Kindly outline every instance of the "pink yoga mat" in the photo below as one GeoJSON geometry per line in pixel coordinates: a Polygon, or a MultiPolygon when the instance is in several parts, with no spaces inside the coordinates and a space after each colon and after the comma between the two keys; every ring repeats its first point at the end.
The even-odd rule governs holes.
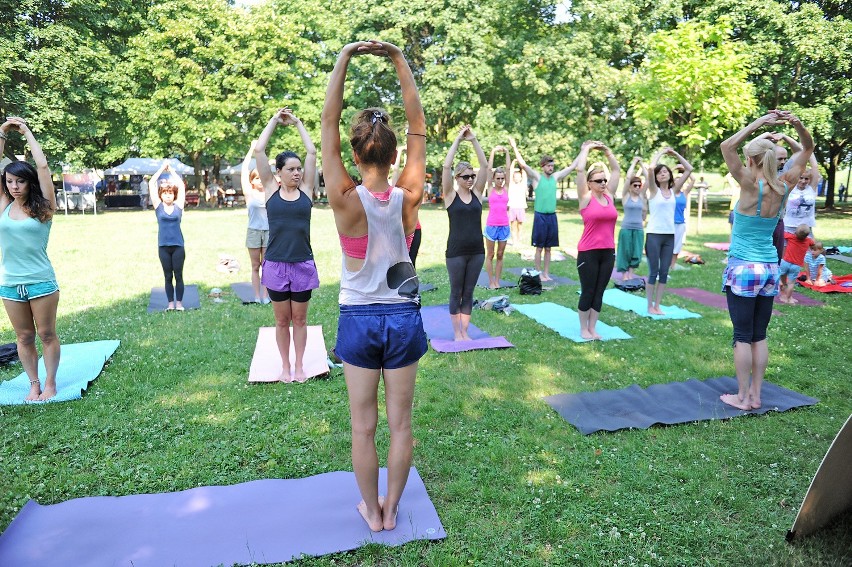
{"type": "MultiPolygon", "coordinates": [[[[275,338],[275,327],[260,327],[256,345],[249,372],[248,382],[277,382],[282,372],[282,363],[275,338]]],[[[327,362],[327,354],[322,331],[322,326],[308,326],[308,333],[306,349],[304,357],[304,371],[309,378],[326,374],[330,371],[327,362]]],[[[291,330],[290,357],[291,365],[295,363],[295,352],[292,340],[292,327],[291,330]]]]}
{"type": "MultiPolygon", "coordinates": [[[[44,507],[33,501],[28,502],[0,537],[0,565],[7,567],[208,567],[216,565],[268,564],[350,550],[372,543],[396,546],[416,539],[441,540],[446,534],[417,470],[412,468],[399,504],[397,527],[393,531],[371,532],[355,508],[361,497],[353,473],[341,471],[296,479],[268,479],[227,486],[207,486],[169,493],[79,498],[44,507]]],[[[386,493],[386,470],[381,468],[379,476],[380,493],[386,493]]]]}
{"type": "MultiPolygon", "coordinates": [[[[672,293],[699,303],[711,307],[727,310],[727,299],[725,295],[720,294],[697,288],[688,287],[686,288],[667,288],[665,293],[672,293]]],[[[780,311],[773,308],[772,315],[783,315],[780,311]]]]}
{"type": "Polygon", "coordinates": [[[730,242],[705,242],[704,246],[715,250],[724,251],[728,251],[730,246],[730,242]]]}

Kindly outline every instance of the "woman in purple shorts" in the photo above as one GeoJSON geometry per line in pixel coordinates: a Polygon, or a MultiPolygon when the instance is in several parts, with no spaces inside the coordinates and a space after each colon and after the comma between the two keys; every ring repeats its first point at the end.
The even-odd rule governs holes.
{"type": "Polygon", "coordinates": [[[259,137],[255,149],[256,166],[264,188],[269,229],[269,240],[262,266],[261,282],[267,289],[272,302],[276,325],[276,341],[282,361],[281,382],[304,382],[308,379],[302,366],[307,339],[307,313],[312,290],[320,286],[310,243],[310,228],[313,188],[316,170],[316,149],[305,127],[288,107],[277,111],[259,137]],[[305,168],[295,152],[286,151],[276,156],[275,165],[278,182],[270,167],[266,148],[277,125],[297,127],[306,151],[305,168]],[[291,370],[289,357],[291,333],[290,328],[291,321],[295,360],[291,370]]]}
{"type": "Polygon", "coordinates": [[[721,395],[722,402],[742,410],[761,408],[761,388],[768,361],[768,351],[766,332],[772,313],[774,298],[779,292],[779,270],[777,252],[773,243],[773,232],[783,214],[790,186],[796,184],[814,149],[813,139],[797,117],[786,111],[774,110],[742,129],[721,144],[721,152],[732,175],[741,187],[740,198],[733,211],[735,217],[727,266],[724,272],[722,288],[727,295],[728,310],[733,324],[733,350],[738,386],[738,393],[721,395]],[[779,177],[774,143],[766,139],[756,139],[745,145],[744,152],[747,162],[744,167],[737,150],[757,129],[788,122],[797,132],[803,148],[792,160],[792,166],[779,177]]]}
{"type": "Polygon", "coordinates": [[[509,168],[509,154],[507,149],[501,146],[496,146],[492,151],[489,161],[490,182],[486,184],[489,211],[486,222],[486,227],[483,234],[485,238],[486,254],[485,266],[489,279],[489,288],[496,289],[500,287],[500,282],[503,266],[503,258],[506,245],[510,235],[508,208],[509,195],[507,188],[507,172],[509,168]],[[506,167],[500,166],[494,169],[493,164],[495,154],[500,151],[504,152],[506,159],[506,167]],[[495,246],[496,248],[496,263],[495,260],[495,246]]]}
{"type": "Polygon", "coordinates": [[[0,295],[16,336],[18,356],[31,385],[25,401],[44,401],[53,398],[57,392],[56,376],[60,360],[60,344],[56,331],[56,324],[59,290],[54,271],[47,254],[47,246],[56,205],[54,186],[46,157],[25,121],[21,118],[10,117],[0,127],[0,156],[2,156],[8,134],[16,129],[23,135],[30,148],[36,167],[24,161],[15,161],[7,165],[2,175],[2,190],[0,194],[0,295]],[[43,390],[38,373],[38,353],[35,342],[36,333],[41,338],[46,376],[43,390]]]}
{"type": "Polygon", "coordinates": [[[335,352],[343,361],[350,406],[353,468],[362,499],[356,508],[372,531],[393,530],[397,522],[398,504],[408,478],[413,450],[411,423],[414,388],[418,362],[428,348],[419,308],[418,280],[409,253],[424,189],[426,157],[426,121],[412,72],[398,46],[374,40],[345,45],[332,72],[322,114],[322,158],[327,191],[343,250],[338,333],[335,352]],[[399,78],[408,126],[406,163],[394,187],[387,184],[395,156],[398,141],[385,111],[371,107],[356,114],[349,134],[354,160],[363,184],[355,186],[342,161],[339,127],[342,112],[344,83],[349,60],[358,53],[390,58],[399,78]],[[378,386],[380,378],[384,379],[386,410],[390,435],[386,497],[379,496],[378,479],[379,468],[375,439],[378,417],[378,386]]]}

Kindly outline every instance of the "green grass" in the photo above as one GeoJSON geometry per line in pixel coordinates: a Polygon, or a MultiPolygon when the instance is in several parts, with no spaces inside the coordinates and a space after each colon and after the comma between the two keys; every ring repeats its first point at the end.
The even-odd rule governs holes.
{"type": "MultiPolygon", "coordinates": [[[[702,319],[657,322],[605,307],[601,320],[629,330],[634,340],[580,344],[567,341],[520,314],[474,313],[474,323],[494,335],[506,335],[518,348],[440,356],[431,351],[421,361],[414,409],[415,461],[449,536],[439,543],[415,542],[396,548],[369,546],[350,553],[303,560],[304,565],[735,565],[751,562],[782,565],[847,565],[852,563],[851,516],[794,546],[783,541],[809,484],[832,439],[852,410],[852,368],[849,345],[852,297],[822,296],[824,308],[783,307],[771,323],[768,380],[820,399],[819,405],[778,414],[584,436],[554,413],[541,399],[545,395],[733,375],[728,314],[668,294],[663,302],[700,312],[702,319]]],[[[61,285],[58,331],[63,343],[118,338],[123,344],[81,401],[37,406],[0,407],[0,527],[5,528],[29,498],[48,505],[77,497],[161,492],[269,478],[294,478],[351,468],[347,397],[341,374],[302,385],[247,385],[246,379],[258,327],[273,323],[270,307],[242,306],[235,297],[187,313],[145,313],[150,287],[163,285],[156,253],[156,223],[151,212],[110,212],[97,216],[57,216],[49,249],[61,285]]],[[[244,248],[246,211],[192,211],[182,223],[187,243],[186,280],[207,290],[247,279],[248,258],[244,248]],[[245,267],[232,277],[214,270],[220,253],[236,256],[245,267]]],[[[335,341],[340,254],[330,209],[316,208],[313,221],[313,242],[322,284],[311,304],[308,322],[323,324],[329,349],[335,341]]],[[[690,229],[686,248],[702,255],[708,264],[673,273],[672,286],[718,289],[724,254],[702,247],[702,242],[727,240],[727,202],[713,201],[698,236],[690,229]]],[[[426,304],[446,303],[448,282],[443,262],[447,223],[445,211],[427,205],[421,214],[425,240],[418,261],[422,280],[439,286],[423,297],[426,304]]],[[[817,235],[832,244],[852,245],[852,207],[818,217],[817,235]]],[[[575,203],[567,203],[560,214],[562,244],[575,245],[582,229],[575,203]]],[[[561,287],[533,299],[510,293],[511,302],[551,301],[576,308],[576,287],[561,287]]],[[[553,264],[555,274],[578,277],[572,260],[553,264]]],[[[15,340],[7,319],[0,321],[3,343],[15,340]]],[[[387,428],[380,424],[380,455],[387,451],[387,428]]],[[[507,266],[526,265],[515,252],[506,253],[507,266]]],[[[3,369],[0,378],[9,379],[21,371],[19,366],[3,369]]],[[[839,273],[849,272],[847,265],[830,264],[839,273]]]]}

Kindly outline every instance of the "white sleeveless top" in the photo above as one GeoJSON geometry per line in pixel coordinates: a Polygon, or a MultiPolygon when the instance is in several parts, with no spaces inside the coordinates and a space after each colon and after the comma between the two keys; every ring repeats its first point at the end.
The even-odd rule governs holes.
{"type": "Polygon", "coordinates": [[[419,303],[419,282],[413,265],[410,259],[402,223],[403,190],[395,187],[391,190],[389,199],[385,201],[379,200],[365,186],[359,185],[356,190],[366,213],[369,236],[364,264],[360,270],[354,272],[347,269],[343,257],[339,299],[339,305],[393,304],[411,302],[419,303]]]}
{"type": "Polygon", "coordinates": [[[676,197],[672,189],[670,198],[665,198],[662,193],[662,189],[658,189],[654,197],[648,200],[649,213],[648,222],[645,230],[646,234],[675,234],[675,223],[674,219],[676,203],[676,197]]]}

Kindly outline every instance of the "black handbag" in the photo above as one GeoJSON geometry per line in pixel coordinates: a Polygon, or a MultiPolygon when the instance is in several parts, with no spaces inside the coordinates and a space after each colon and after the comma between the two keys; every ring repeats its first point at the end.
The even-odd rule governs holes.
{"type": "Polygon", "coordinates": [[[534,274],[525,269],[522,272],[518,282],[518,287],[521,295],[540,295],[542,292],[542,285],[540,276],[538,272],[534,274]]]}

